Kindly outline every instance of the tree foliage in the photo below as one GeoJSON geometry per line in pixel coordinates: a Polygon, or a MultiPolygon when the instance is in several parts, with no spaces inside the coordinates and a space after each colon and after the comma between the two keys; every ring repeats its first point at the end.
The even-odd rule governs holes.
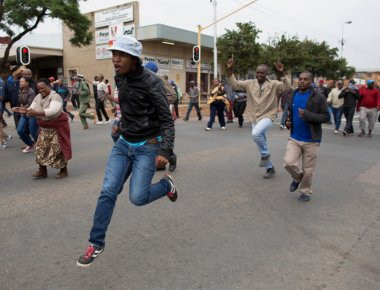
{"type": "Polygon", "coordinates": [[[278,61],[282,62],[285,66],[293,75],[297,75],[301,72],[307,70],[311,72],[316,76],[325,77],[331,79],[338,79],[344,77],[351,77],[355,72],[354,68],[347,65],[347,60],[338,58],[338,49],[330,47],[325,41],[319,42],[308,39],[301,40],[296,36],[277,35],[269,39],[268,43],[264,44],[260,44],[257,42],[260,32],[252,22],[247,23],[237,23],[237,30],[226,30],[226,33],[218,39],[218,49],[221,63],[225,64],[227,60],[233,53],[237,73],[244,74],[251,70],[255,70],[258,64],[265,63],[275,71],[274,63],[278,61]]]}
{"type": "Polygon", "coordinates": [[[4,69],[9,57],[9,52],[14,43],[19,40],[28,33],[34,30],[42,22],[48,17],[59,19],[71,30],[75,33],[70,40],[71,44],[75,46],[89,45],[91,42],[93,37],[91,31],[90,33],[91,22],[88,18],[80,13],[78,0],[0,0],[0,30],[6,33],[11,39],[10,43],[7,45],[1,65],[1,68],[4,69]]]}
{"type": "Polygon", "coordinates": [[[251,21],[247,23],[236,23],[237,30],[229,30],[227,29],[225,34],[217,39],[217,47],[220,54],[220,63],[225,64],[230,57],[234,54],[235,65],[235,69],[238,74],[245,74],[251,69],[256,67],[259,63],[259,57],[261,49],[261,45],[257,42],[258,36],[261,31],[257,29],[251,21]]]}

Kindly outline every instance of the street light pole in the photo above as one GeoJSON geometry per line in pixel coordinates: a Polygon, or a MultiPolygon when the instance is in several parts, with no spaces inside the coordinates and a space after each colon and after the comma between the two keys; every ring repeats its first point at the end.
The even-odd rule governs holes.
{"type": "Polygon", "coordinates": [[[214,16],[214,52],[214,78],[217,78],[217,70],[218,66],[217,59],[217,22],[216,24],[217,16],[217,1],[215,0],[213,0],[214,16]]]}
{"type": "Polygon", "coordinates": [[[353,22],[351,21],[345,21],[347,22],[343,22],[342,25],[342,31],[341,46],[341,59],[343,58],[343,54],[344,40],[344,24],[350,24],[353,22]]]}

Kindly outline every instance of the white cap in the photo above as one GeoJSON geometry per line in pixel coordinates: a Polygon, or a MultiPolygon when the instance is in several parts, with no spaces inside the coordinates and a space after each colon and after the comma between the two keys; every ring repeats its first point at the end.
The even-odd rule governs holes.
{"type": "Polygon", "coordinates": [[[142,44],[134,38],[129,36],[124,35],[119,37],[118,37],[110,48],[106,48],[109,50],[114,50],[121,51],[136,57],[141,58],[142,48],[142,44]]]}

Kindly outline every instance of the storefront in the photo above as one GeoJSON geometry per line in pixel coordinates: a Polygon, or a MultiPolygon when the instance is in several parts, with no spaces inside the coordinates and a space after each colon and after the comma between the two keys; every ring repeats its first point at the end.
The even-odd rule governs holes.
{"type": "MultiPolygon", "coordinates": [[[[139,7],[138,2],[132,2],[127,4],[89,13],[87,15],[93,24],[94,40],[89,46],[79,48],[71,46],[69,39],[72,33],[65,27],[63,27],[63,55],[64,77],[67,79],[78,74],[83,74],[88,81],[92,81],[94,76],[102,74],[113,84],[113,68],[111,60],[111,53],[107,49],[118,36],[123,35],[130,35],[136,37],[143,45],[143,54],[142,58],[143,62],[153,61],[157,63],[160,75],[168,75],[170,79],[174,80],[184,93],[188,88],[188,84],[190,80],[196,81],[196,75],[197,67],[191,60],[193,47],[197,42],[197,33],[160,24],[139,27],[139,7]]],[[[202,46],[201,83],[202,93],[207,95],[212,77],[212,60],[213,38],[210,36],[202,35],[202,46]]]]}

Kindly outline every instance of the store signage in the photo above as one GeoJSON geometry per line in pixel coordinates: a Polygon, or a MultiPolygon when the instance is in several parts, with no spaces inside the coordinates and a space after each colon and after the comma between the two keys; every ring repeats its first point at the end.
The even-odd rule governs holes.
{"type": "Polygon", "coordinates": [[[158,67],[165,68],[170,68],[170,58],[157,57],[156,59],[157,65],[158,67]]]}
{"type": "Polygon", "coordinates": [[[129,22],[134,20],[133,11],[133,6],[124,6],[120,7],[121,6],[106,10],[105,10],[98,12],[95,13],[95,28],[109,26],[116,23],[120,23],[129,22]]]}
{"type": "Polygon", "coordinates": [[[108,41],[109,46],[112,46],[114,41],[119,37],[123,35],[123,24],[121,23],[116,24],[110,25],[108,29],[109,33],[109,43],[108,41]]]}
{"type": "Polygon", "coordinates": [[[129,24],[131,25],[124,25],[123,28],[123,35],[127,35],[133,37],[135,37],[135,25],[133,24],[129,24]]]}
{"type": "Polygon", "coordinates": [[[97,29],[95,32],[95,44],[104,44],[108,43],[109,39],[109,29],[107,28],[100,28],[102,29],[97,29]]]}
{"type": "Polygon", "coordinates": [[[152,56],[145,56],[147,55],[143,56],[143,62],[144,64],[148,62],[156,62],[156,58],[152,56]]]}
{"type": "Polygon", "coordinates": [[[182,70],[184,66],[184,61],[181,59],[171,59],[171,68],[175,69],[179,69],[182,70]]]}
{"type": "Polygon", "coordinates": [[[104,45],[100,45],[96,46],[96,58],[97,60],[108,59],[112,58],[112,52],[106,48],[110,47],[106,44],[104,45]]]}

